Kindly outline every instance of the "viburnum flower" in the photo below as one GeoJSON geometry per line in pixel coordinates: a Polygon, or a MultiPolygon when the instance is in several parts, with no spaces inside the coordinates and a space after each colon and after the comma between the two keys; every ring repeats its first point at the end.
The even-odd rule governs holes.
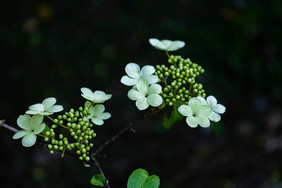
{"type": "Polygon", "coordinates": [[[61,105],[55,105],[56,101],[56,98],[52,97],[48,97],[50,98],[46,98],[42,103],[40,103],[29,106],[29,110],[28,110],[24,113],[28,114],[32,114],[31,115],[35,114],[46,115],[51,115],[56,112],[59,112],[63,110],[63,106],[61,105]]]}
{"type": "Polygon", "coordinates": [[[43,122],[43,117],[45,116],[39,115],[33,115],[32,117],[28,115],[20,115],[17,121],[18,126],[23,129],[14,134],[13,139],[17,139],[22,138],[22,145],[25,147],[30,147],[34,145],[36,141],[37,136],[36,135],[40,133],[44,130],[45,126],[45,125],[43,122]]]}
{"type": "Polygon", "coordinates": [[[88,119],[91,119],[94,124],[97,125],[103,125],[104,123],[103,119],[104,120],[109,119],[111,116],[111,114],[107,112],[103,112],[105,111],[105,109],[104,105],[100,104],[97,104],[97,105],[90,107],[91,108],[87,111],[89,112],[88,119]]]}
{"type": "Polygon", "coordinates": [[[94,92],[92,92],[89,88],[83,87],[82,89],[81,87],[81,92],[82,92],[81,96],[90,101],[94,103],[101,103],[105,102],[105,101],[110,99],[112,95],[110,94],[106,94],[105,92],[98,90],[97,90],[94,92]]]}
{"type": "Polygon", "coordinates": [[[148,108],[149,106],[150,105],[154,107],[157,107],[161,105],[163,101],[163,98],[159,95],[162,90],[162,87],[158,84],[152,84],[150,87],[147,80],[143,79],[142,79],[137,82],[136,87],[132,87],[134,88],[130,90],[129,89],[128,96],[131,100],[136,100],[136,105],[139,110],[144,110],[148,108]]]}
{"type": "Polygon", "coordinates": [[[220,114],[223,114],[224,113],[226,109],[222,104],[218,104],[217,101],[217,99],[213,96],[208,96],[206,99],[206,101],[203,97],[199,97],[199,96],[196,98],[200,99],[202,104],[207,105],[212,109],[211,114],[207,117],[212,121],[217,122],[221,120],[221,118],[220,114]]]}
{"type": "Polygon", "coordinates": [[[155,72],[155,68],[153,66],[149,65],[144,66],[141,70],[139,65],[135,63],[130,63],[126,65],[125,70],[125,72],[128,74],[121,78],[121,83],[122,83],[127,86],[134,86],[140,79],[144,79],[148,81],[149,84],[154,84],[158,82],[158,77],[155,75],[152,74],[155,72]]]}
{"type": "Polygon", "coordinates": [[[166,40],[161,40],[154,38],[150,38],[149,41],[150,44],[154,47],[160,50],[167,51],[175,51],[179,49],[184,47],[185,46],[185,42],[177,40],[176,41],[166,40]]]}
{"type": "Polygon", "coordinates": [[[202,127],[209,127],[210,125],[210,121],[208,117],[209,116],[211,112],[211,108],[209,106],[205,105],[203,105],[199,99],[195,97],[193,97],[193,98],[189,100],[188,105],[181,105],[178,109],[178,110],[182,115],[188,117],[186,118],[186,122],[190,127],[194,128],[198,126],[198,124],[202,127]]]}

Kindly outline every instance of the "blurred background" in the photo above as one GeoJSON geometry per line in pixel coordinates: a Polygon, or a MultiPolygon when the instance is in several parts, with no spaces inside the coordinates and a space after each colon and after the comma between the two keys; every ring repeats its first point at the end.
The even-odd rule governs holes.
{"type": "MultiPolygon", "coordinates": [[[[120,78],[125,74],[124,67],[128,62],[135,62],[142,66],[147,64],[152,65],[167,63],[166,54],[153,48],[148,43],[149,38],[181,40],[186,42],[186,46],[175,53],[196,62],[205,69],[205,73],[197,79],[204,85],[207,95],[214,95],[227,109],[221,121],[206,129],[200,128],[192,129],[183,121],[176,124],[169,132],[161,126],[162,112],[153,117],[140,121],[135,128],[136,133],[128,132],[104,150],[108,158],[99,160],[112,187],[126,187],[126,181],[131,172],[138,168],[144,168],[151,174],[157,174],[160,178],[162,188],[188,187],[222,187],[226,188],[241,187],[278,188],[282,187],[282,125],[281,92],[282,68],[281,63],[282,27],[282,2],[278,0],[259,1],[249,0],[210,1],[200,0],[154,0],[150,1],[138,0],[131,1],[97,0],[79,1],[75,0],[47,1],[9,1],[1,2],[0,10],[0,87],[0,118],[5,119],[8,124],[17,127],[16,122],[17,117],[25,112],[30,105],[41,102],[47,97],[54,96],[66,109],[79,107],[84,104],[84,100],[80,95],[80,87],[88,87],[93,90],[102,90],[113,95],[112,99],[106,102],[106,111],[111,113],[112,117],[101,127],[95,127],[97,136],[94,141],[94,147],[98,147],[109,138],[142,114],[126,96],[129,88],[120,83],[120,78]]],[[[65,187],[93,187],[89,182],[93,174],[98,173],[95,167],[85,168],[79,161],[69,157],[61,159],[59,154],[50,155],[48,151],[39,146],[24,148],[19,140],[11,140],[13,134],[4,129],[0,129],[0,174],[1,178],[0,187],[58,188],[65,187]]]]}

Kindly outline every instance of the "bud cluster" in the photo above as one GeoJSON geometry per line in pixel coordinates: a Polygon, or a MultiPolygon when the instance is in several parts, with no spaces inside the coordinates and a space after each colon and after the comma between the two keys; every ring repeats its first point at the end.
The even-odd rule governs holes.
{"type": "Polygon", "coordinates": [[[85,116],[89,115],[87,107],[79,107],[78,112],[71,108],[69,112],[65,112],[64,115],[58,115],[57,118],[53,120],[54,124],[51,126],[50,130],[46,131],[45,135],[46,135],[45,141],[50,141],[48,145],[51,155],[55,151],[61,151],[63,156],[66,149],[69,150],[74,150],[78,156],[80,160],[90,161],[89,152],[93,144],[88,141],[97,136],[93,129],[92,131],[93,123],[85,116]],[[71,136],[69,139],[62,134],[56,135],[55,130],[58,127],[62,127],[68,130],[71,136]]]}
{"type": "Polygon", "coordinates": [[[202,84],[195,82],[195,77],[202,73],[204,73],[204,69],[196,63],[192,63],[189,58],[184,59],[180,56],[171,55],[168,59],[168,64],[173,64],[168,67],[164,65],[157,65],[155,75],[157,75],[159,79],[159,83],[163,84],[163,88],[161,94],[166,104],[172,106],[174,102],[178,102],[183,104],[187,104],[189,100],[193,97],[201,96],[204,97],[206,96],[205,91],[202,84]]]}

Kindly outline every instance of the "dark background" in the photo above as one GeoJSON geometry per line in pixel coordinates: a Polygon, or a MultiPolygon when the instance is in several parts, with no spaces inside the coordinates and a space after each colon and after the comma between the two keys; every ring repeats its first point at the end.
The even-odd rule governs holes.
{"type": "MultiPolygon", "coordinates": [[[[112,187],[126,187],[126,181],[131,172],[140,167],[160,177],[162,188],[183,187],[222,187],[226,188],[241,187],[282,187],[281,179],[282,161],[282,122],[281,97],[282,87],[281,46],[282,4],[280,0],[257,1],[247,0],[220,1],[188,0],[154,0],[150,1],[138,0],[130,1],[96,0],[80,1],[76,0],[44,1],[6,1],[0,3],[0,118],[6,120],[8,124],[17,127],[16,122],[17,117],[25,112],[29,105],[40,102],[47,97],[54,96],[67,110],[72,107],[76,108],[83,104],[84,100],[80,95],[80,87],[88,87],[94,90],[103,90],[114,95],[106,104],[106,110],[113,115],[102,127],[94,127],[97,134],[93,144],[96,148],[143,113],[137,110],[133,101],[129,100],[126,95],[129,88],[120,83],[120,78],[125,74],[124,67],[128,62],[135,62],[142,66],[147,64],[154,65],[166,63],[166,54],[149,46],[148,39],[153,37],[161,39],[181,40],[186,42],[186,47],[176,52],[202,66],[206,71],[199,79],[203,84],[207,94],[216,96],[219,102],[228,108],[221,121],[206,129],[201,128],[191,129],[183,121],[175,125],[170,131],[166,131],[161,124],[162,112],[156,116],[141,121],[135,126],[136,134],[128,132],[104,151],[108,158],[99,160],[112,187]]],[[[0,133],[0,187],[55,187],[92,187],[89,182],[93,174],[97,173],[96,167],[85,168],[79,161],[69,157],[61,159],[59,155],[50,155],[47,150],[40,147],[24,148],[18,140],[12,140],[12,133],[1,128],[0,133]]]]}

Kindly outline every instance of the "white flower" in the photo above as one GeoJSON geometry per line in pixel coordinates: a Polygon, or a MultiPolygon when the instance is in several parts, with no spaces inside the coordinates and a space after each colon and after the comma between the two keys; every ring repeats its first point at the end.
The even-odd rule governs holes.
{"type": "Polygon", "coordinates": [[[98,90],[94,92],[92,92],[89,88],[83,87],[82,89],[81,87],[82,97],[83,97],[88,100],[94,103],[101,103],[105,102],[105,101],[110,99],[112,95],[110,94],[106,94],[105,92],[98,90]]]}
{"type": "Polygon", "coordinates": [[[179,49],[184,47],[185,46],[185,42],[177,40],[176,41],[166,40],[161,40],[161,41],[155,38],[151,38],[150,40],[149,38],[149,43],[154,47],[160,50],[169,51],[175,51],[179,49]]]}
{"type": "Polygon", "coordinates": [[[199,99],[195,97],[193,97],[193,98],[189,100],[188,105],[181,105],[178,109],[178,110],[182,115],[187,117],[186,119],[186,123],[191,127],[193,128],[198,126],[198,124],[203,127],[209,127],[210,125],[210,121],[208,117],[209,116],[211,112],[211,108],[209,106],[205,105],[203,105],[199,99]]]}
{"type": "Polygon", "coordinates": [[[144,66],[140,71],[140,67],[138,64],[134,63],[128,63],[125,68],[125,73],[126,71],[127,75],[122,77],[120,82],[127,86],[133,86],[141,79],[145,79],[147,80],[149,84],[154,84],[158,82],[158,77],[155,75],[152,74],[155,72],[155,68],[152,66],[148,65],[144,66]]]}
{"type": "Polygon", "coordinates": [[[96,105],[91,107],[88,111],[90,114],[88,115],[88,119],[91,119],[94,124],[97,125],[103,125],[104,123],[103,119],[104,120],[109,119],[111,116],[111,114],[107,112],[103,112],[105,111],[105,109],[104,105],[100,104],[98,104],[96,105]]]}
{"type": "Polygon", "coordinates": [[[161,105],[163,101],[163,98],[159,95],[162,89],[162,87],[158,84],[153,84],[149,87],[148,81],[144,79],[142,79],[137,82],[136,87],[135,87],[128,92],[128,97],[132,100],[136,100],[136,105],[139,110],[144,110],[148,108],[149,106],[150,105],[154,107],[157,107],[161,105]]]}
{"type": "Polygon", "coordinates": [[[23,137],[22,141],[22,145],[25,147],[30,147],[34,145],[36,141],[37,136],[36,135],[40,133],[44,130],[45,126],[46,125],[42,122],[44,116],[40,115],[35,115],[31,117],[32,116],[26,115],[20,115],[18,119],[17,118],[17,123],[20,128],[24,129],[25,130],[21,130],[14,134],[13,139],[18,139],[23,137]]]}
{"type": "Polygon", "coordinates": [[[47,115],[51,115],[56,112],[59,112],[63,110],[63,106],[59,105],[55,105],[56,101],[57,100],[53,97],[49,97],[51,98],[47,98],[41,103],[36,104],[29,106],[29,110],[28,110],[24,113],[29,114],[34,114],[47,115]]]}
{"type": "Polygon", "coordinates": [[[207,105],[212,109],[211,114],[207,117],[212,121],[217,122],[221,120],[221,116],[218,114],[223,114],[225,112],[226,108],[222,105],[217,103],[217,99],[213,96],[208,96],[206,100],[202,97],[198,97],[200,96],[196,97],[203,103],[201,104],[207,105]]]}

